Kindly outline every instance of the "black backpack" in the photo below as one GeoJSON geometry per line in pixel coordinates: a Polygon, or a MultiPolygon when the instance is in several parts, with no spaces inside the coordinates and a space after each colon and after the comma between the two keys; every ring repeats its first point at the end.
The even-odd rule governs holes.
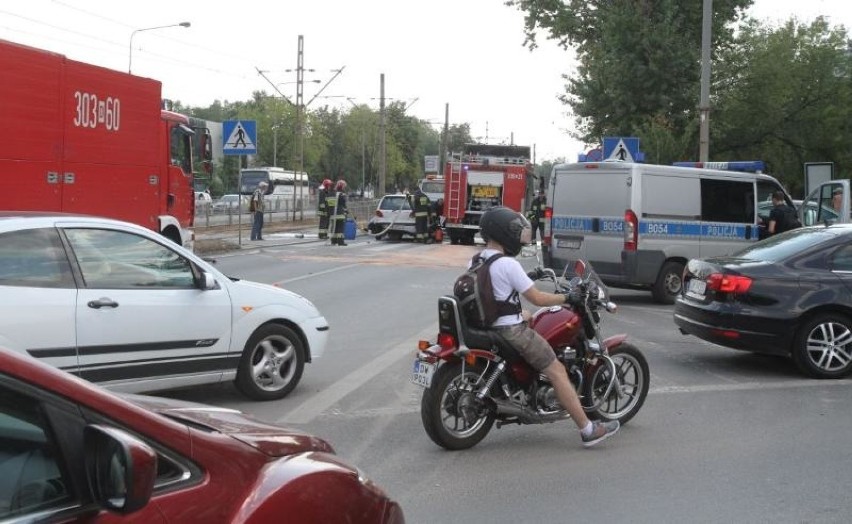
{"type": "Polygon", "coordinates": [[[496,254],[485,260],[480,253],[472,258],[470,267],[456,279],[453,292],[459,302],[460,312],[469,327],[480,329],[488,329],[499,316],[520,313],[520,304],[511,301],[518,294],[515,292],[505,301],[499,301],[495,298],[491,281],[490,266],[494,261],[506,255],[500,253],[496,254]]]}

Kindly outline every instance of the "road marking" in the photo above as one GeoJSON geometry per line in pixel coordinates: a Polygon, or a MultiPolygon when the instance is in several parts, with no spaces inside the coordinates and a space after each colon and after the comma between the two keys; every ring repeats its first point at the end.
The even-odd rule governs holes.
{"type": "Polygon", "coordinates": [[[349,264],[343,266],[332,268],[325,270],[296,277],[272,283],[273,286],[280,286],[289,283],[323,275],[359,266],[359,264],[349,264]]]}
{"type": "Polygon", "coordinates": [[[331,386],[314,396],[291,411],[285,416],[277,420],[278,423],[291,424],[307,424],[344,398],[405,357],[411,358],[413,362],[418,341],[433,338],[438,329],[437,322],[415,336],[391,348],[375,359],[368,361],[365,365],[337,381],[331,386]]]}
{"type": "Polygon", "coordinates": [[[666,386],[658,388],[651,388],[649,394],[693,393],[708,392],[726,392],[735,391],[789,389],[798,388],[840,386],[848,386],[852,385],[852,380],[848,379],[832,380],[828,381],[824,380],[793,379],[783,381],[766,383],[752,382],[729,384],[695,385],[681,386],[666,386]]]}

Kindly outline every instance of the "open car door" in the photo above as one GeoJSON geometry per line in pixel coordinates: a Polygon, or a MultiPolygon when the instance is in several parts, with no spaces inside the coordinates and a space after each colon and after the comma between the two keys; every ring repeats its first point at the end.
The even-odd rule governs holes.
{"type": "Polygon", "coordinates": [[[850,180],[832,180],[821,184],[813,191],[807,197],[802,203],[799,209],[799,217],[802,225],[807,226],[819,224],[845,223],[850,222],[850,180]]]}

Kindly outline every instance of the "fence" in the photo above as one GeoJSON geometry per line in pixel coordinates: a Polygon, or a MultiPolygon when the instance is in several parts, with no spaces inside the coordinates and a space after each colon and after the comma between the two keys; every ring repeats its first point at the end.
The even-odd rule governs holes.
{"type": "MultiPolygon", "coordinates": [[[[240,217],[236,206],[218,206],[214,203],[199,203],[196,207],[195,228],[201,228],[217,226],[234,226],[241,223],[245,226],[252,224],[246,201],[241,207],[242,217],[240,217]]],[[[290,199],[276,199],[272,201],[265,201],[265,225],[280,224],[288,222],[294,222],[294,202],[290,199]]],[[[370,218],[374,215],[379,199],[362,199],[358,197],[351,197],[346,200],[349,216],[355,218],[358,229],[364,229],[370,218]]],[[[307,221],[316,222],[317,199],[315,195],[302,199],[298,199],[295,204],[295,222],[301,222],[307,221]]]]}

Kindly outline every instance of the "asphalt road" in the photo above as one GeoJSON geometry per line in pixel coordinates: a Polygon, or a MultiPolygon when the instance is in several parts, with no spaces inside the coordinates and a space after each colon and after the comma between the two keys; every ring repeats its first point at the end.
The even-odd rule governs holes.
{"type": "MultiPolygon", "coordinates": [[[[330,440],[340,455],[357,464],[403,505],[409,523],[471,523],[613,521],[618,522],[847,522],[852,514],[852,502],[846,489],[852,476],[847,435],[852,431],[852,380],[821,381],[802,378],[789,360],[728,350],[678,333],[672,321],[672,307],[654,304],[646,292],[612,290],[612,299],[621,306],[617,315],[604,315],[604,334],[623,333],[648,356],[652,388],[642,411],[614,437],[594,449],[584,449],[571,421],[542,426],[510,426],[494,430],[475,449],[448,453],[432,443],[421,427],[419,405],[422,389],[409,381],[416,340],[436,335],[436,298],[446,293],[476,248],[464,246],[377,242],[363,235],[341,248],[287,232],[274,243],[217,256],[217,266],[227,274],[279,285],[309,297],[331,322],[330,344],[323,358],[307,366],[301,384],[288,398],[263,404],[247,401],[229,384],[167,392],[163,395],[239,408],[260,418],[308,431],[330,440]]],[[[523,257],[522,264],[532,268],[535,259],[523,257]]]]}

